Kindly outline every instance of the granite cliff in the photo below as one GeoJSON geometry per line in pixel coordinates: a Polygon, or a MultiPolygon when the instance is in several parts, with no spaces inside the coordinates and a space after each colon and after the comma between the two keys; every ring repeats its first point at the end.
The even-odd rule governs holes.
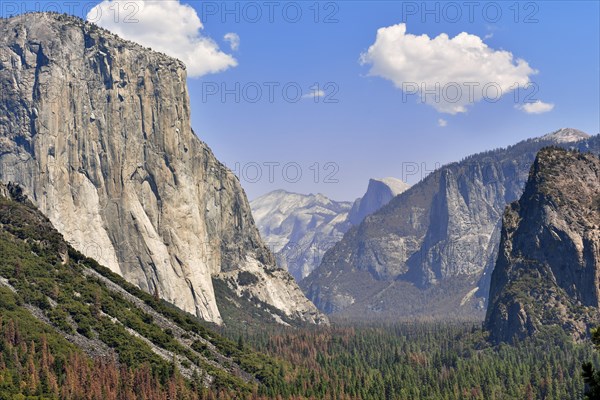
{"type": "Polygon", "coordinates": [[[186,68],[180,61],[124,40],[105,30],[77,18],[51,13],[33,13],[0,21],[0,181],[16,182],[73,247],[144,289],[208,321],[222,323],[212,279],[222,280],[235,292],[271,306],[287,317],[297,321],[322,322],[327,321],[304,296],[287,272],[276,268],[274,257],[263,243],[254,224],[247,199],[236,177],[215,158],[209,147],[195,136],[190,124],[190,107],[186,83],[186,68]],[[254,276],[239,286],[238,276],[243,273],[254,276]]]}
{"type": "Polygon", "coordinates": [[[396,196],[407,190],[411,186],[399,179],[391,177],[378,179],[370,179],[368,185],[366,193],[360,198],[355,201],[348,215],[348,219],[352,225],[358,225],[369,215],[377,211],[388,203],[396,196]]]}
{"type": "Polygon", "coordinates": [[[572,129],[562,129],[541,137],[524,141],[509,147],[472,155],[460,161],[443,166],[392,200],[377,212],[365,218],[360,225],[349,230],[341,241],[326,253],[320,266],[301,283],[306,294],[323,311],[350,318],[429,317],[439,318],[458,317],[483,319],[491,274],[496,260],[500,238],[502,216],[506,205],[519,198],[527,181],[529,169],[539,149],[552,145],[581,148],[600,153],[600,136],[590,137],[585,133],[572,129]]]}
{"type": "Polygon", "coordinates": [[[509,342],[532,335],[550,325],[559,326],[577,339],[581,339],[587,335],[590,324],[598,322],[600,302],[600,159],[595,155],[554,148],[548,148],[540,151],[532,167],[528,182],[521,198],[508,206],[504,215],[499,255],[491,278],[490,299],[485,323],[492,340],[509,342]]]}

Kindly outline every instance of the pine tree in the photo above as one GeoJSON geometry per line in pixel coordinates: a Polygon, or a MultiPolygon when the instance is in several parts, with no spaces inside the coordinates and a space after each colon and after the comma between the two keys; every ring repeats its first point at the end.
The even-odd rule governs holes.
{"type": "MultiPolygon", "coordinates": [[[[593,366],[591,362],[587,362],[582,365],[583,372],[582,373],[583,378],[586,385],[585,398],[587,400],[600,400],[600,371],[597,371],[593,366]]],[[[599,327],[591,330],[592,341],[596,350],[600,350],[600,331],[599,327]]]]}

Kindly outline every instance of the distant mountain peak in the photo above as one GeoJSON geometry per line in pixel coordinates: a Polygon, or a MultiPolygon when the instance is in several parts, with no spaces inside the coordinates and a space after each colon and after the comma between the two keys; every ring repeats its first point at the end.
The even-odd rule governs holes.
{"type": "Polygon", "coordinates": [[[393,198],[410,188],[410,185],[399,179],[390,177],[384,178],[374,178],[370,179],[366,193],[362,198],[356,200],[349,214],[348,220],[354,225],[358,225],[369,215],[377,211],[385,205],[393,198]]]}
{"type": "Polygon", "coordinates": [[[394,196],[400,194],[406,190],[411,186],[400,179],[392,177],[386,177],[384,178],[374,178],[370,179],[370,183],[373,182],[380,182],[387,186],[391,191],[394,196]]]}
{"type": "Polygon", "coordinates": [[[539,138],[538,137],[538,141],[546,140],[550,140],[554,141],[558,143],[563,143],[576,142],[582,140],[587,139],[591,136],[582,131],[576,129],[570,128],[562,128],[558,130],[547,134],[539,138]]]}
{"type": "Polygon", "coordinates": [[[346,219],[352,203],[334,201],[319,193],[306,195],[288,192],[284,190],[276,190],[253,200],[251,204],[253,216],[260,231],[267,244],[276,254],[279,266],[288,270],[297,280],[301,280],[315,268],[323,254],[335,243],[340,240],[350,226],[346,219]]]}
{"type": "Polygon", "coordinates": [[[341,241],[324,255],[321,264],[300,284],[306,294],[323,311],[354,320],[431,316],[435,318],[482,317],[493,268],[497,258],[501,232],[501,219],[506,205],[521,196],[529,175],[531,166],[539,150],[547,146],[579,149],[600,154],[600,135],[583,140],[562,143],[555,139],[585,136],[581,133],[561,129],[543,139],[526,140],[509,147],[471,155],[459,162],[448,164],[435,171],[382,208],[363,220],[357,228],[349,230],[341,241]]]}
{"type": "Polygon", "coordinates": [[[397,178],[370,178],[367,191],[364,196],[353,203],[333,200],[320,193],[303,195],[282,190],[275,190],[255,199],[251,203],[252,213],[261,234],[272,250],[276,253],[279,266],[286,268],[298,281],[309,275],[320,262],[323,254],[343,237],[344,233],[354,225],[358,225],[367,216],[387,204],[390,200],[410,187],[409,185],[397,178]]]}

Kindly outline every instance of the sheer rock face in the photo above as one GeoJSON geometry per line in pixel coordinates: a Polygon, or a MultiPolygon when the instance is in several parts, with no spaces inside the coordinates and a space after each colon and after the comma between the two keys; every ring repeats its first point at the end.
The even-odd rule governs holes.
{"type": "Polygon", "coordinates": [[[348,219],[352,225],[358,225],[369,215],[375,212],[388,203],[396,196],[407,190],[411,186],[401,180],[391,177],[379,179],[370,179],[367,190],[364,196],[355,201],[348,215],[348,219]]]}
{"type": "Polygon", "coordinates": [[[444,166],[390,201],[387,205],[368,217],[357,227],[350,229],[336,245],[326,253],[320,266],[301,283],[306,294],[321,310],[351,318],[362,318],[366,315],[388,317],[432,316],[437,317],[484,317],[491,273],[497,256],[502,216],[506,205],[520,197],[527,180],[528,172],[538,150],[546,146],[557,144],[566,147],[578,147],[600,152],[600,136],[591,137],[574,129],[562,129],[547,136],[522,142],[510,147],[473,155],[459,162],[444,166]]]}
{"type": "MultiPolygon", "coordinates": [[[[75,18],[39,12],[0,21],[0,180],[18,182],[32,200],[73,246],[143,288],[208,321],[222,322],[212,286],[212,277],[240,269],[252,269],[261,278],[270,279],[275,292],[282,290],[275,306],[309,322],[324,321],[311,303],[304,298],[293,282],[268,273],[275,265],[273,256],[264,245],[254,224],[245,194],[235,176],[216,159],[209,148],[197,138],[191,128],[185,66],[181,62],[122,39],[98,27],[75,18]]],[[[248,291],[262,298],[272,298],[261,293],[258,286],[248,291]]]]}
{"type": "Polygon", "coordinates": [[[576,339],[584,338],[590,323],[598,321],[600,302],[600,159],[594,155],[549,148],[541,151],[532,167],[528,183],[521,198],[507,207],[503,220],[502,235],[499,254],[491,280],[490,301],[486,318],[486,325],[493,340],[510,342],[533,334],[549,325],[559,325],[576,339]]]}

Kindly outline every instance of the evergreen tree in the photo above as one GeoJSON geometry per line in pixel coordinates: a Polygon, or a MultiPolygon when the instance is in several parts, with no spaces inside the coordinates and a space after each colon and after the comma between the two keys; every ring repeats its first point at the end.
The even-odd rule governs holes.
{"type": "MultiPolygon", "coordinates": [[[[583,370],[582,375],[584,379],[586,386],[585,396],[586,400],[600,400],[600,371],[597,371],[593,366],[591,362],[585,362],[582,367],[583,370]]],[[[596,350],[600,350],[600,328],[596,328],[591,330],[592,337],[592,341],[596,350]]]]}

